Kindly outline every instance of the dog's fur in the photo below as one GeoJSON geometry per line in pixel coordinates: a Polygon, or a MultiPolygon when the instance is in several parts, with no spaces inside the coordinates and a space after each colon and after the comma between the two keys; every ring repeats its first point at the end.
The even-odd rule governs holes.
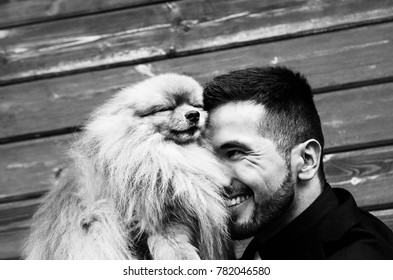
{"type": "Polygon", "coordinates": [[[202,108],[202,88],[193,78],[175,74],[165,74],[154,77],[122,90],[94,113],[69,153],[73,163],[69,174],[59,187],[50,192],[33,218],[31,232],[25,247],[25,259],[185,259],[225,259],[230,257],[232,251],[227,230],[228,214],[222,198],[223,186],[227,184],[222,168],[203,139],[202,135],[207,114],[202,108]],[[186,114],[191,111],[200,117],[198,121],[187,119],[186,114]]]}

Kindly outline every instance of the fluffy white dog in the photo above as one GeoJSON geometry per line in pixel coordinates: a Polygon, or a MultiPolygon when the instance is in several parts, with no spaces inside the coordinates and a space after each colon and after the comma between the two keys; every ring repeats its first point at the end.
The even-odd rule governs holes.
{"type": "Polygon", "coordinates": [[[228,230],[228,213],[222,197],[224,187],[228,182],[220,165],[204,141],[203,134],[207,114],[203,109],[202,88],[193,78],[175,74],[163,74],[124,89],[96,111],[69,152],[73,165],[63,183],[49,193],[33,218],[31,232],[25,247],[25,258],[30,259],[223,259],[231,257],[232,251],[228,230]]]}

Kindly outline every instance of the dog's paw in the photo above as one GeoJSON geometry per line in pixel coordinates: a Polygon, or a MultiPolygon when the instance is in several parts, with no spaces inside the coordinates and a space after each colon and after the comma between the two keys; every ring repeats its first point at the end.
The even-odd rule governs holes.
{"type": "Polygon", "coordinates": [[[198,251],[194,246],[190,244],[188,240],[188,236],[183,234],[175,236],[173,235],[168,236],[156,235],[148,237],[148,245],[151,255],[153,259],[162,260],[201,260],[197,252],[198,251]]]}

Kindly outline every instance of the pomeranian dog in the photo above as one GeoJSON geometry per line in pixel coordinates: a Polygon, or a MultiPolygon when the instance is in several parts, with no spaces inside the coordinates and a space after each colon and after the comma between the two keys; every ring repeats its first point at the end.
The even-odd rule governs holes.
{"type": "Polygon", "coordinates": [[[203,109],[202,87],[195,80],[188,76],[173,74],[163,74],[146,80],[122,90],[93,114],[78,139],[73,145],[69,153],[72,160],[72,165],[63,183],[49,193],[32,219],[31,231],[24,249],[24,257],[28,259],[228,259],[233,255],[228,228],[229,217],[223,198],[223,188],[229,183],[220,164],[205,141],[203,135],[207,114],[203,109]]]}

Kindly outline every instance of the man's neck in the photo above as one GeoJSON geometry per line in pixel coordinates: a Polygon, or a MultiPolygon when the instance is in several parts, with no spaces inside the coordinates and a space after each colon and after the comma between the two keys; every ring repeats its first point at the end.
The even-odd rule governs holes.
{"type": "Polygon", "coordinates": [[[239,259],[243,254],[248,245],[251,241],[253,238],[254,237],[250,237],[250,238],[242,240],[234,240],[234,244],[235,254],[236,259],[239,259]]]}

